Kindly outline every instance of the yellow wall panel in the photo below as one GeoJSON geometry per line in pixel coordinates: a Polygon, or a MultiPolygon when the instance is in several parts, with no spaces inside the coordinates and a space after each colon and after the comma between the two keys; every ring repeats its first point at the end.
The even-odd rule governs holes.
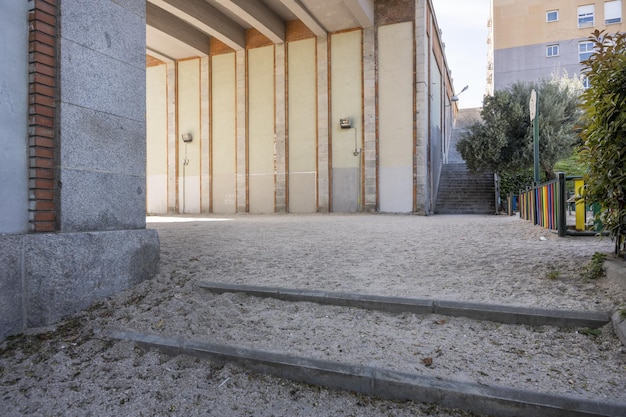
{"type": "Polygon", "coordinates": [[[275,164],[274,153],[275,130],[274,89],[274,46],[265,47],[248,50],[248,135],[249,211],[255,213],[270,213],[274,211],[274,168],[275,164]]]}
{"type": "Polygon", "coordinates": [[[339,119],[349,117],[357,130],[357,139],[358,147],[361,147],[362,139],[362,60],[361,31],[352,31],[333,35],[331,39],[331,118],[330,122],[332,133],[332,162],[333,168],[358,167],[359,158],[353,155],[355,133],[353,129],[341,129],[339,125],[339,119]]]}
{"type": "Polygon", "coordinates": [[[212,169],[212,206],[213,212],[222,214],[235,213],[236,209],[236,157],[235,153],[236,135],[236,126],[235,53],[212,56],[211,69],[212,84],[211,105],[212,113],[211,117],[212,169]]]}
{"type": "Polygon", "coordinates": [[[288,102],[289,116],[289,212],[316,212],[316,201],[317,179],[316,175],[317,145],[316,56],[316,39],[311,39],[288,43],[288,85],[289,97],[288,102]]]}
{"type": "Polygon", "coordinates": [[[162,214],[167,213],[167,105],[167,65],[159,65],[146,68],[146,154],[147,212],[151,214],[162,214]]]}
{"type": "Polygon", "coordinates": [[[413,91],[414,80],[413,69],[413,25],[409,22],[378,27],[379,106],[379,162],[380,210],[384,212],[411,212],[413,205],[413,161],[414,147],[413,102],[414,98],[413,91]]]}
{"type": "Polygon", "coordinates": [[[177,98],[178,108],[178,128],[179,154],[178,162],[179,184],[179,211],[189,213],[200,213],[200,85],[200,59],[192,59],[178,62],[177,98]],[[192,134],[193,141],[189,143],[184,143],[180,137],[184,134],[192,134]],[[186,165],[184,159],[189,160],[186,165]]]}

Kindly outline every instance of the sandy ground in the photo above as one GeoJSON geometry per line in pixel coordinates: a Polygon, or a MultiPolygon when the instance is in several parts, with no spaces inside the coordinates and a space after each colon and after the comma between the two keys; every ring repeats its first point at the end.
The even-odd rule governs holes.
{"type": "Polygon", "coordinates": [[[129,342],[112,341],[106,336],[109,329],[124,329],[373,366],[487,384],[513,386],[532,390],[622,401],[626,386],[626,351],[607,325],[597,331],[507,325],[434,315],[395,314],[250,297],[242,294],[213,295],[192,285],[199,280],[411,297],[459,300],[555,308],[608,311],[626,302],[626,294],[605,279],[590,280],[584,277],[584,268],[595,252],[610,253],[614,247],[610,239],[562,237],[511,216],[317,215],[150,218],[149,226],[158,229],[161,240],[161,263],[158,277],[73,316],[53,330],[18,336],[0,345],[0,408],[2,416],[313,416],[466,416],[470,413],[421,404],[385,401],[308,386],[252,373],[231,364],[218,364],[183,356],[172,357],[152,350],[146,351],[129,342]]]}

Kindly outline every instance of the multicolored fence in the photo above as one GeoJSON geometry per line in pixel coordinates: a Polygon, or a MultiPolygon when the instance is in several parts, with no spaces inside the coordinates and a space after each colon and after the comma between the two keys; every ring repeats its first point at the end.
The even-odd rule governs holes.
{"type": "MultiPolygon", "coordinates": [[[[592,204],[583,198],[584,183],[581,177],[565,177],[565,173],[557,173],[557,179],[520,192],[518,202],[520,218],[530,221],[545,228],[558,231],[559,236],[572,235],[581,236],[602,233],[602,225],[597,219],[597,214],[601,208],[599,204],[592,204]],[[567,215],[571,213],[573,209],[575,212],[573,218],[575,222],[571,225],[567,226],[567,215]],[[572,182],[568,188],[567,181],[572,182]]],[[[508,213],[513,214],[510,208],[508,213]]]]}
{"type": "Polygon", "coordinates": [[[561,206],[559,205],[563,204],[558,197],[562,191],[557,179],[525,191],[520,193],[519,201],[520,211],[520,217],[548,229],[554,230],[558,230],[558,220],[561,206]]]}
{"type": "Polygon", "coordinates": [[[566,178],[564,173],[558,173],[557,179],[520,192],[519,197],[519,212],[521,218],[532,222],[545,228],[558,231],[559,236],[565,236],[567,233],[566,216],[567,202],[567,193],[566,178]]]}

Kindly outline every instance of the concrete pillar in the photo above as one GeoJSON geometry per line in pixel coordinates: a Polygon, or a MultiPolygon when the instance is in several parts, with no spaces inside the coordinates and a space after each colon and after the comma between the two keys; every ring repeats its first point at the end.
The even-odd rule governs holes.
{"type": "Polygon", "coordinates": [[[236,75],[236,145],[236,158],[237,164],[236,173],[237,177],[236,186],[237,198],[236,209],[238,213],[244,213],[248,211],[247,169],[247,119],[246,76],[246,58],[247,50],[236,51],[236,61],[235,65],[236,75]]]}
{"type": "Polygon", "coordinates": [[[364,142],[363,157],[364,163],[363,210],[367,212],[373,212],[377,210],[377,141],[376,135],[377,131],[376,120],[376,53],[375,28],[363,29],[363,86],[364,142]]]}
{"type": "MultiPolygon", "coordinates": [[[[153,276],[158,269],[159,245],[157,231],[145,229],[146,190],[145,65],[145,0],[93,0],[86,9],[83,0],[65,0],[58,3],[57,23],[51,30],[57,37],[58,53],[54,86],[57,90],[55,143],[57,156],[56,175],[56,233],[43,233],[0,235],[0,339],[29,327],[49,325],[76,311],[87,307],[97,299],[106,297],[153,276]]],[[[24,21],[23,9],[10,7],[3,1],[2,10],[8,21],[24,21]]],[[[18,72],[6,80],[11,84],[24,83],[25,77],[18,72]]],[[[9,167],[14,175],[19,175],[21,168],[16,165],[9,167]]],[[[15,190],[18,196],[23,190],[15,190]]]]}
{"type": "Polygon", "coordinates": [[[318,118],[317,134],[318,146],[318,212],[329,212],[329,117],[328,50],[328,37],[318,37],[317,42],[317,88],[318,94],[317,98],[318,118]]]}
{"type": "Polygon", "coordinates": [[[167,196],[167,200],[168,214],[178,213],[177,188],[177,142],[176,119],[177,109],[176,91],[177,69],[176,62],[172,61],[167,63],[167,130],[167,153],[168,157],[167,168],[167,181],[168,185],[167,196]]]}
{"type": "Polygon", "coordinates": [[[210,150],[210,133],[211,129],[209,116],[210,112],[209,81],[209,56],[201,57],[200,84],[201,93],[200,114],[201,123],[200,130],[201,134],[200,139],[200,144],[201,156],[200,161],[201,167],[201,213],[209,213],[211,208],[211,198],[210,163],[211,159],[210,150]]]}
{"type": "Polygon", "coordinates": [[[275,211],[279,213],[283,213],[287,211],[287,188],[286,161],[287,157],[286,152],[286,118],[285,59],[285,44],[275,44],[275,211]]]}
{"type": "Polygon", "coordinates": [[[429,82],[428,73],[430,49],[429,39],[426,33],[428,3],[416,1],[415,29],[416,43],[415,57],[416,61],[415,103],[416,113],[416,144],[414,181],[415,193],[414,211],[421,214],[428,214],[429,200],[428,148],[429,132],[429,82]]]}

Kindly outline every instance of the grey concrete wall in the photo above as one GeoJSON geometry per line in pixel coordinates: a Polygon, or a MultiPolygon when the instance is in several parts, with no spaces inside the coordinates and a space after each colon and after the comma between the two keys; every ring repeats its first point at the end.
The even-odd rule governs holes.
{"type": "Polygon", "coordinates": [[[3,63],[0,68],[0,233],[25,233],[28,229],[28,153],[27,149],[28,93],[28,1],[0,0],[0,48],[3,63]]]}
{"type": "Polygon", "coordinates": [[[0,342],[5,336],[17,333],[23,329],[23,296],[22,272],[23,237],[26,235],[0,235],[0,342]]]}
{"type": "Polygon", "coordinates": [[[539,80],[543,78],[550,78],[553,73],[561,73],[565,70],[569,77],[579,74],[583,67],[579,64],[578,42],[586,39],[575,39],[571,40],[558,42],[560,55],[555,57],[546,57],[546,46],[550,43],[503,49],[494,51],[494,88],[498,90],[518,81],[526,82],[539,80]]]}
{"type": "Polygon", "coordinates": [[[60,230],[66,232],[105,230],[138,229],[145,227],[146,180],[145,175],[145,0],[92,0],[87,8],[82,0],[64,0],[60,5],[61,36],[59,41],[60,75],[60,122],[59,215],[60,230]]]}

